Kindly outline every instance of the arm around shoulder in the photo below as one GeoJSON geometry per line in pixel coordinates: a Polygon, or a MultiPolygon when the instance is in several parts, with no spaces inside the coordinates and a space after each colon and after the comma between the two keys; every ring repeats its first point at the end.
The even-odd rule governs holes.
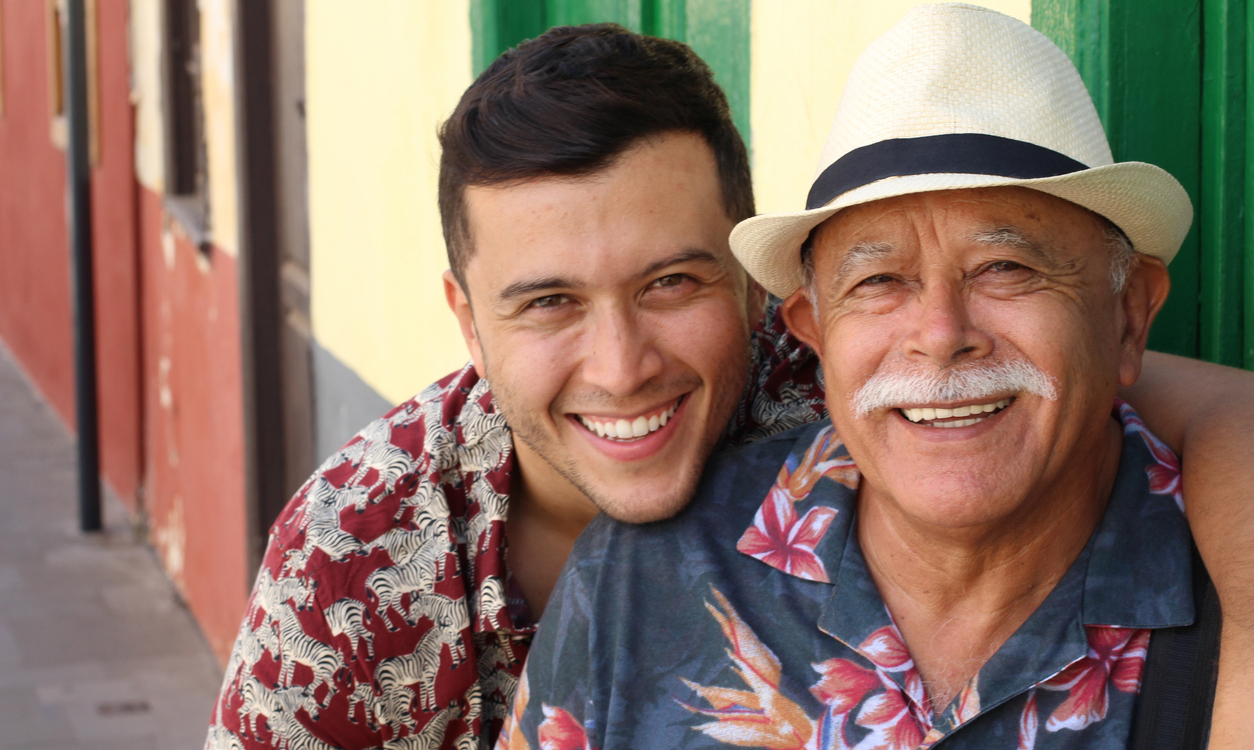
{"type": "Polygon", "coordinates": [[[1254,714],[1254,428],[1254,373],[1166,354],[1146,352],[1144,373],[1138,383],[1121,394],[1141,413],[1152,430],[1181,455],[1183,491],[1188,519],[1200,552],[1220,596],[1223,614],[1220,666],[1210,745],[1211,750],[1224,750],[1248,746],[1249,720],[1254,714]]]}

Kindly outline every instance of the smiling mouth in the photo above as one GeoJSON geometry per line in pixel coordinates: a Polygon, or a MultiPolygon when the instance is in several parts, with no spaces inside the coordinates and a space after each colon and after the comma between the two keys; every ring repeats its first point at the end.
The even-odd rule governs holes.
{"type": "Polygon", "coordinates": [[[910,422],[936,428],[954,428],[970,426],[981,422],[1006,408],[1015,399],[1007,398],[992,403],[968,405],[954,408],[940,408],[926,407],[902,408],[897,410],[910,422]]]}
{"type": "Polygon", "coordinates": [[[605,418],[576,415],[578,420],[585,428],[601,437],[623,442],[635,440],[646,436],[658,430],[668,422],[684,399],[682,395],[669,406],[628,419],[624,418],[605,418]]]}

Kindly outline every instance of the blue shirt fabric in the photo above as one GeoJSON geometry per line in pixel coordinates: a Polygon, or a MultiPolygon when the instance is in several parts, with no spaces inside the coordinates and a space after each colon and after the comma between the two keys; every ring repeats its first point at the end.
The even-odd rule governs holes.
{"type": "Polygon", "coordinates": [[[934,712],[906,648],[868,572],[855,531],[857,469],[827,421],[795,429],[756,444],[722,453],[711,460],[693,504],[673,520],[635,527],[598,517],[577,542],[533,645],[509,724],[497,748],[691,748],[724,747],[815,748],[1105,748],[1126,746],[1151,630],[1193,622],[1189,534],[1182,512],[1178,462],[1126,404],[1116,403],[1114,414],[1125,432],[1117,477],[1103,518],[1084,549],[1043,603],[988,661],[949,706],[934,712]]]}

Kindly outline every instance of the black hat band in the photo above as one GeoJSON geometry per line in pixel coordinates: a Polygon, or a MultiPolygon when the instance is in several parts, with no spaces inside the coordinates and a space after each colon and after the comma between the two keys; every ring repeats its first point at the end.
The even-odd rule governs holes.
{"type": "Polygon", "coordinates": [[[890,139],[852,150],[827,167],[814,182],[807,199],[806,210],[822,208],[843,193],[888,177],[948,173],[988,175],[1019,179],[1032,179],[1058,176],[1088,169],[1087,165],[1061,153],[1032,143],[987,134],[969,133],[890,139]]]}

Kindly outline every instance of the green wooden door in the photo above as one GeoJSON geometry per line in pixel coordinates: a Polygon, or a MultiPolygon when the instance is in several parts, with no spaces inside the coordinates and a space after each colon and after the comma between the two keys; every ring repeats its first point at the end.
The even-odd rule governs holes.
{"type": "Polygon", "coordinates": [[[1254,111],[1254,88],[1245,84],[1254,78],[1254,57],[1248,47],[1254,36],[1254,14],[1250,12],[1251,0],[1033,0],[1032,22],[1071,56],[1094,97],[1117,160],[1143,160],[1164,167],[1180,180],[1194,202],[1195,222],[1171,268],[1172,294],[1155,324],[1150,347],[1254,370],[1254,157],[1254,111]]]}
{"type": "Polygon", "coordinates": [[[680,40],[690,45],[715,71],[716,79],[727,94],[735,122],[747,145],[750,141],[749,78],[750,0],[471,0],[471,16],[474,50],[474,71],[476,76],[501,53],[521,41],[538,35],[551,26],[604,22],[615,22],[640,33],[680,40]]]}

